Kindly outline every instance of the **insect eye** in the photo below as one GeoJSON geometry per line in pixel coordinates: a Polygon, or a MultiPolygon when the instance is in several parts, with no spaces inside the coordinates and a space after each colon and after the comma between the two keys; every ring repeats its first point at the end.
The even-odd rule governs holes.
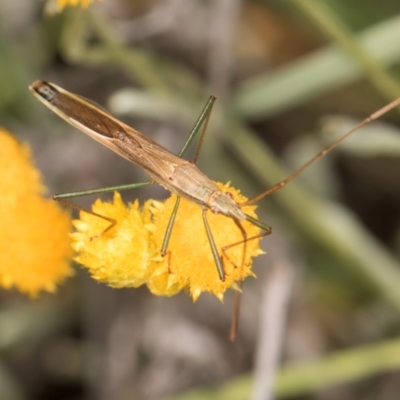
{"type": "Polygon", "coordinates": [[[58,93],[58,91],[48,84],[44,84],[40,86],[36,88],[35,87],[36,92],[43,98],[48,101],[51,102],[53,99],[58,93]]]}

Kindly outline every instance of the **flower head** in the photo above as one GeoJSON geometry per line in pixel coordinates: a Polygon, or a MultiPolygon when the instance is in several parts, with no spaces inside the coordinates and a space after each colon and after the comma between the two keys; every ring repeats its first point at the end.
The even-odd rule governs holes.
{"type": "MultiPolygon", "coordinates": [[[[242,232],[233,219],[220,214],[207,213],[207,217],[215,243],[223,260],[225,276],[225,281],[221,281],[212,253],[204,225],[201,207],[182,198],[168,246],[169,256],[156,261],[155,271],[148,284],[150,290],[157,294],[161,289],[159,276],[162,272],[167,286],[174,287],[178,286],[186,288],[195,301],[202,292],[209,292],[222,299],[222,294],[235,283],[253,274],[251,270],[252,258],[262,253],[259,247],[259,239],[248,241],[246,245],[242,243],[232,247],[223,252],[222,248],[244,240],[242,232]],[[246,254],[242,254],[246,247],[246,254]]],[[[176,195],[172,195],[165,203],[153,202],[152,210],[155,228],[160,234],[155,235],[156,248],[161,248],[163,237],[176,201],[176,195]]],[[[229,185],[217,184],[221,190],[232,194],[233,198],[239,203],[247,200],[240,192],[229,185]]],[[[240,222],[249,238],[260,233],[260,229],[246,221],[240,222]]],[[[255,218],[255,206],[247,206],[242,210],[255,218]]]]}
{"type": "MultiPolygon", "coordinates": [[[[253,274],[251,270],[252,258],[262,253],[259,247],[259,238],[232,247],[222,251],[225,247],[243,240],[243,233],[234,221],[227,217],[208,212],[208,219],[214,240],[222,258],[225,275],[225,282],[220,279],[205,230],[201,207],[182,198],[169,242],[167,254],[162,258],[161,249],[167,227],[176,199],[175,194],[164,202],[149,200],[140,211],[137,201],[126,209],[117,193],[113,203],[96,202],[93,211],[116,221],[115,227],[102,234],[110,223],[95,216],[83,213],[80,220],[73,222],[78,231],[72,235],[74,242],[73,246],[78,253],[76,260],[88,267],[94,278],[115,287],[137,286],[146,283],[152,293],[157,295],[170,296],[185,288],[195,301],[202,292],[210,292],[222,300],[224,292],[246,277],[253,274]],[[92,240],[94,236],[100,236],[92,240]]],[[[239,204],[247,199],[236,190],[228,185],[218,184],[221,190],[231,193],[239,204]]],[[[245,221],[241,223],[248,238],[258,234],[260,229],[245,221]]],[[[256,218],[255,206],[245,206],[243,211],[256,218]]]]}
{"type": "Polygon", "coordinates": [[[21,291],[33,296],[42,290],[53,292],[57,284],[67,277],[72,275],[73,271],[69,264],[69,260],[72,254],[68,234],[70,227],[70,216],[63,211],[52,201],[44,199],[41,194],[44,190],[39,173],[32,165],[28,148],[20,143],[4,130],[0,128],[0,169],[2,173],[0,177],[0,190],[2,194],[0,205],[0,286],[7,288],[15,287],[21,291]]]}
{"type": "Polygon", "coordinates": [[[86,8],[94,1],[92,0],[57,0],[58,7],[61,11],[64,7],[69,6],[80,6],[84,8],[86,8]]]}
{"type": "Polygon", "coordinates": [[[77,253],[75,260],[88,268],[93,278],[114,287],[138,287],[148,280],[151,272],[149,268],[150,260],[155,254],[155,250],[151,240],[151,216],[146,205],[140,212],[138,200],[127,208],[122,201],[119,193],[115,193],[113,203],[108,203],[97,200],[93,207],[93,211],[100,215],[116,220],[116,227],[104,234],[101,233],[109,226],[110,222],[93,215],[83,212],[81,214],[81,219],[73,222],[77,232],[72,234],[73,246],[77,253]]]}

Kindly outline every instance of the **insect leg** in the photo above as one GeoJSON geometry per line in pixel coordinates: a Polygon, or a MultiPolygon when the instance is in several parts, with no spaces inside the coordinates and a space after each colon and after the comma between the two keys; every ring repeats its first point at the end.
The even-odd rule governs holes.
{"type": "Polygon", "coordinates": [[[172,230],[180,203],[181,197],[177,197],[177,199],[172,213],[169,221],[167,227],[164,237],[162,246],[161,250],[161,254],[163,257],[167,253],[167,249],[168,245],[171,235],[172,230]]]}
{"type": "Polygon", "coordinates": [[[207,209],[203,209],[203,219],[207,235],[211,248],[218,272],[221,281],[225,281],[225,274],[223,266],[223,263],[214,240],[212,234],[207,218],[207,209]]]}
{"type": "Polygon", "coordinates": [[[66,193],[53,195],[53,199],[67,206],[87,213],[103,219],[111,223],[110,225],[99,234],[91,237],[91,241],[92,240],[99,237],[103,235],[115,226],[116,222],[114,219],[98,214],[88,209],[82,207],[64,199],[70,198],[96,194],[110,192],[118,190],[124,190],[142,187],[153,183],[152,179],[151,181],[137,183],[131,184],[108,187],[88,190],[66,193]]]}
{"type": "MultiPolygon", "coordinates": [[[[262,238],[271,234],[273,229],[268,225],[246,214],[246,220],[252,224],[258,227],[263,231],[258,234],[248,238],[244,230],[239,221],[235,221],[240,229],[242,230],[244,238],[241,240],[223,247],[221,250],[224,255],[235,268],[239,267],[234,263],[226,252],[230,248],[237,246],[241,244],[245,244],[250,241],[258,238],[262,238]]],[[[243,264],[246,249],[244,246],[244,253],[242,263],[243,264]]]]}
{"type": "MultiPolygon", "coordinates": [[[[193,163],[196,164],[199,156],[207,129],[209,120],[211,115],[213,105],[217,97],[211,96],[208,103],[206,104],[210,103],[210,105],[208,109],[207,114],[204,121],[202,130],[198,143],[195,154],[193,159],[193,163]]],[[[206,107],[207,109],[207,104],[206,107]]]]}
{"type": "MultiPolygon", "coordinates": [[[[241,229],[243,236],[242,240],[223,247],[221,250],[224,255],[235,268],[239,267],[234,263],[226,252],[230,248],[243,244],[245,245],[248,241],[264,237],[272,233],[272,227],[246,214],[246,220],[252,224],[256,226],[262,230],[262,232],[249,238],[248,239],[245,231],[240,222],[235,220],[236,225],[241,229]]],[[[246,246],[244,246],[243,256],[242,261],[242,266],[243,264],[246,251],[246,246]]]]}
{"type": "Polygon", "coordinates": [[[226,252],[226,250],[244,243],[246,243],[252,240],[259,239],[257,238],[262,238],[271,234],[272,233],[272,229],[268,230],[269,231],[264,230],[264,231],[258,234],[242,240],[223,247],[221,250],[224,255],[235,268],[239,267],[231,260],[231,259],[226,252]]]}
{"type": "Polygon", "coordinates": [[[64,205],[80,211],[85,212],[92,215],[107,221],[110,222],[110,225],[106,227],[103,231],[98,234],[91,237],[90,236],[90,240],[94,240],[94,239],[102,236],[116,225],[117,221],[116,220],[94,212],[93,211],[80,206],[76,204],[60,198],[57,199],[53,197],[54,199],[64,205]]]}
{"type": "MultiPolygon", "coordinates": [[[[269,226],[251,217],[246,214],[246,219],[250,222],[263,230],[261,233],[223,247],[221,250],[228,260],[236,267],[226,252],[230,248],[237,246],[244,243],[245,244],[249,241],[264,237],[272,233],[272,228],[269,226]]],[[[239,283],[239,290],[235,292],[233,316],[230,331],[229,337],[231,341],[234,341],[236,337],[238,329],[241,298],[241,292],[242,280],[239,283]]]]}
{"type": "Polygon", "coordinates": [[[181,157],[187,149],[190,144],[193,140],[195,136],[198,132],[203,123],[204,123],[202,132],[198,147],[197,147],[194,159],[194,163],[196,163],[201,147],[207,126],[210,116],[213,105],[216,99],[215,95],[210,97],[205,106],[194,126],[187,139],[183,147],[177,156],[181,157]]]}
{"type": "Polygon", "coordinates": [[[84,190],[82,191],[73,192],[58,194],[53,195],[53,199],[58,201],[61,199],[71,198],[75,197],[79,197],[96,194],[117,191],[132,189],[142,187],[154,183],[154,180],[149,180],[151,181],[130,184],[114,186],[95,189],[84,190]]]}
{"type": "MultiPolygon", "coordinates": [[[[194,126],[178,156],[181,157],[188,147],[203,124],[203,127],[198,146],[197,147],[193,162],[196,163],[199,155],[211,113],[213,105],[216,99],[215,95],[210,97],[205,106],[194,126]]],[[[180,202],[180,197],[178,197],[175,204],[174,208],[169,221],[167,227],[163,241],[161,252],[162,256],[166,255],[171,234],[178,210],[180,202]]]]}

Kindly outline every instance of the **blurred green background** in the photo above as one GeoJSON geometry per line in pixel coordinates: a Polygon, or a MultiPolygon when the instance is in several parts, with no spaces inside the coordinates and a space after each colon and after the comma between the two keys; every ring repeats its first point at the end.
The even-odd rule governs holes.
{"type": "MultiPolygon", "coordinates": [[[[46,294],[33,301],[13,291],[0,291],[0,399],[250,399],[396,399],[400,390],[400,143],[398,108],[359,132],[285,188],[259,203],[260,218],[274,228],[274,233],[263,240],[265,255],[258,258],[254,268],[258,278],[245,281],[238,340],[232,344],[227,339],[232,311],[232,294],[228,294],[224,303],[204,294],[195,305],[185,293],[168,299],[151,296],[146,289],[114,290],[94,282],[79,265],[76,277],[66,282],[54,296],[46,294]]],[[[294,0],[290,1],[204,0],[105,0],[86,9],[72,8],[54,14],[56,3],[30,0],[2,0],[0,4],[0,124],[31,145],[33,155],[51,194],[146,180],[144,173],[60,120],[31,97],[27,86],[35,79],[47,80],[104,105],[119,118],[143,132],[172,151],[178,152],[210,93],[219,97],[198,164],[213,180],[228,181],[251,197],[288,175],[333,140],[373,112],[400,95],[400,5],[390,0],[294,0]]],[[[166,198],[168,192],[154,185],[145,189],[123,193],[124,199],[166,198]]],[[[80,198],[75,202],[88,207],[94,198],[80,198]]]]}

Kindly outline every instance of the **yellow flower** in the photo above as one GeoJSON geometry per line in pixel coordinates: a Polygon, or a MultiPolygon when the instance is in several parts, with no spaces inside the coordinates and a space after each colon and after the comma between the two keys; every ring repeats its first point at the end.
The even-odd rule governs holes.
{"type": "MultiPolygon", "coordinates": [[[[248,241],[246,245],[246,254],[242,265],[244,245],[240,244],[231,248],[226,251],[227,258],[220,250],[224,263],[225,281],[220,280],[206,233],[202,216],[202,209],[197,205],[182,198],[168,247],[169,256],[155,260],[154,273],[148,284],[149,289],[155,294],[168,294],[169,289],[186,288],[195,301],[202,292],[210,292],[222,300],[223,293],[237,282],[253,274],[251,270],[252,258],[263,253],[259,247],[259,239],[248,241]]],[[[214,240],[218,249],[243,240],[243,234],[232,219],[220,214],[215,214],[210,211],[206,214],[214,240]]],[[[172,195],[165,203],[153,202],[152,212],[156,232],[155,239],[156,247],[160,250],[166,228],[176,200],[176,195],[172,195]]],[[[222,191],[231,193],[236,201],[240,203],[248,200],[239,191],[229,186],[217,183],[222,191]]],[[[249,238],[260,233],[260,229],[246,221],[241,223],[249,238]]],[[[256,206],[245,206],[242,211],[256,218],[255,210],[256,206]]]]}
{"type": "Polygon", "coordinates": [[[116,288],[127,287],[138,287],[147,281],[151,272],[149,268],[150,260],[156,253],[155,249],[151,242],[151,217],[147,205],[140,213],[138,200],[127,208],[122,201],[119,193],[115,193],[113,203],[107,203],[97,200],[93,207],[93,211],[113,219],[117,222],[116,226],[105,234],[101,233],[109,226],[110,222],[82,211],[79,220],[72,221],[78,232],[72,233],[73,247],[77,253],[75,260],[88,268],[93,278],[116,288]]]}
{"type": "Polygon", "coordinates": [[[69,6],[80,6],[84,8],[86,8],[94,1],[92,0],[57,0],[58,7],[61,11],[64,7],[69,6]]]}
{"type": "Polygon", "coordinates": [[[0,138],[1,142],[0,151],[0,166],[1,170],[0,181],[1,187],[3,188],[0,208],[3,212],[10,207],[14,207],[28,198],[31,193],[41,193],[45,190],[41,182],[40,173],[36,169],[32,167],[30,152],[29,148],[25,145],[20,143],[6,131],[0,128],[0,138]],[[12,195],[7,195],[6,188],[12,188],[12,195]]]}
{"type": "MultiPolygon", "coordinates": [[[[98,200],[93,207],[93,211],[116,221],[116,226],[105,233],[101,234],[109,225],[107,221],[86,213],[81,213],[81,219],[74,222],[77,232],[72,235],[74,241],[73,246],[78,253],[76,260],[89,268],[93,277],[114,287],[122,287],[137,286],[146,283],[152,293],[158,295],[171,296],[183,289],[189,291],[195,301],[202,292],[210,292],[222,300],[224,291],[253,273],[251,269],[252,258],[262,253],[259,247],[259,239],[246,242],[246,253],[243,260],[243,244],[228,249],[223,257],[226,278],[224,282],[220,280],[205,231],[202,216],[202,209],[197,205],[182,199],[172,232],[166,257],[162,257],[160,251],[169,219],[177,197],[173,194],[166,202],[148,201],[140,211],[137,201],[127,209],[122,202],[119,194],[115,194],[113,203],[104,203],[98,200]]],[[[218,249],[243,239],[241,231],[230,218],[208,212],[208,220],[218,249]]],[[[238,203],[247,200],[238,191],[226,185],[218,184],[221,189],[231,193],[238,203]]],[[[248,237],[257,235],[260,230],[246,221],[242,223],[248,237]]],[[[242,210],[255,218],[255,206],[246,206],[242,210]]]]}
{"type": "Polygon", "coordinates": [[[68,232],[70,228],[70,217],[58,207],[53,201],[42,198],[41,193],[44,189],[40,179],[39,173],[32,165],[28,148],[20,143],[4,130],[0,129],[0,190],[2,194],[0,205],[0,285],[6,288],[15,287],[25,293],[34,296],[41,290],[53,292],[57,284],[67,277],[74,274],[69,264],[69,260],[72,254],[68,232]]]}

